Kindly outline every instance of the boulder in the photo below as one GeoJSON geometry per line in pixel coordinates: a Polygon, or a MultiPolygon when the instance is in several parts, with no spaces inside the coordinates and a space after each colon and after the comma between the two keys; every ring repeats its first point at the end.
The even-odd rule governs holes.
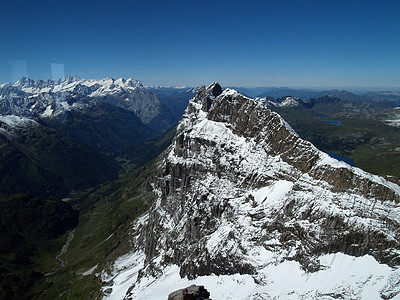
{"type": "Polygon", "coordinates": [[[189,287],[177,290],[169,294],[168,299],[169,300],[212,300],[210,299],[209,299],[210,293],[202,285],[196,286],[198,285],[191,285],[189,287]]]}

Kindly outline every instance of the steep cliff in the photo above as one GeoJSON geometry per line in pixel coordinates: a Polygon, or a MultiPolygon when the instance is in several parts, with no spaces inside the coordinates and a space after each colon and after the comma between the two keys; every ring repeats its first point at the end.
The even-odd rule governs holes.
{"type": "MultiPolygon", "coordinates": [[[[400,235],[398,230],[400,221],[400,187],[377,176],[372,175],[330,157],[299,137],[279,115],[269,110],[263,101],[250,99],[230,89],[224,90],[216,83],[207,88],[203,87],[189,104],[179,125],[173,142],[160,159],[158,169],[148,181],[149,192],[154,194],[155,202],[150,211],[137,222],[132,242],[133,253],[117,261],[111,275],[103,274],[103,279],[107,282],[105,289],[112,299],[123,290],[127,299],[143,296],[174,272],[187,280],[212,276],[230,276],[245,275],[252,280],[247,295],[235,299],[270,299],[275,294],[267,289],[272,286],[269,268],[283,266],[290,262],[305,274],[319,274],[328,267],[324,262],[324,255],[338,252],[357,257],[365,255],[377,264],[382,263],[393,267],[400,265],[400,235]]],[[[326,293],[344,291],[339,295],[361,297],[372,283],[381,297],[398,294],[389,283],[400,279],[400,273],[373,274],[369,283],[347,287],[346,283],[339,284],[326,293]]],[[[296,296],[317,295],[317,287],[304,291],[293,291],[296,296]]]]}

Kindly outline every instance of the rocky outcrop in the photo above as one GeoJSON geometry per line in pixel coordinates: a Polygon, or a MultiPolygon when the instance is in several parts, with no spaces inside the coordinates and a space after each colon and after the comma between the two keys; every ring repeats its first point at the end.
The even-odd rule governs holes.
{"type": "Polygon", "coordinates": [[[208,297],[210,297],[210,293],[202,285],[198,286],[194,285],[192,285],[188,287],[183,289],[178,290],[169,294],[168,299],[169,300],[212,300],[208,297]]]}
{"type": "MultiPolygon", "coordinates": [[[[340,197],[367,202],[372,214],[374,206],[388,201],[394,205],[399,200],[398,187],[381,179],[333,160],[306,141],[299,138],[280,116],[270,110],[261,102],[247,98],[231,90],[222,91],[218,84],[214,84],[207,89],[203,87],[190,104],[180,124],[172,146],[165,155],[164,164],[155,175],[153,185],[155,191],[161,191],[158,207],[150,212],[147,233],[169,231],[168,239],[150,238],[144,231],[143,238],[149,260],[162,253],[167,261],[181,266],[181,275],[190,277],[211,273],[218,274],[239,272],[254,273],[254,267],[240,259],[242,253],[236,249],[229,256],[224,253],[208,253],[207,240],[221,225],[221,218],[233,223],[238,210],[230,200],[237,197],[248,198],[244,202],[255,202],[249,191],[274,184],[278,180],[293,183],[292,187],[282,200],[282,210],[275,213],[260,211],[253,214],[253,223],[262,221],[263,233],[260,238],[267,240],[275,236],[281,241],[280,247],[289,249],[296,239],[304,243],[293,258],[297,259],[320,252],[339,251],[359,255],[370,253],[384,261],[394,262],[395,254],[385,254],[382,249],[397,249],[400,243],[375,228],[356,229],[345,216],[317,207],[320,202],[336,203],[340,197]],[[175,224],[169,229],[161,225],[166,221],[164,215],[169,217],[168,223],[175,224]],[[300,220],[307,220],[310,227],[300,226],[300,220]],[[304,201],[307,196],[311,197],[311,202],[304,201]],[[196,265],[190,257],[196,257],[196,265]]],[[[237,233],[233,230],[227,236],[228,241],[238,242],[237,233]]],[[[395,228],[383,219],[388,217],[382,215],[380,223],[390,230],[395,228]]],[[[367,211],[352,212],[363,219],[367,211]]],[[[354,209],[361,203],[353,203],[354,209]]]]}
{"type": "Polygon", "coordinates": [[[370,254],[380,261],[392,265],[399,265],[400,243],[400,206],[399,201],[400,187],[394,183],[352,167],[330,157],[299,137],[279,115],[269,110],[263,100],[247,98],[233,90],[223,90],[216,83],[207,88],[202,87],[195,98],[190,102],[178,127],[173,143],[160,159],[158,169],[149,180],[149,186],[157,199],[148,214],[139,222],[140,234],[132,241],[138,254],[144,252],[145,262],[138,278],[160,276],[167,265],[178,265],[180,277],[191,279],[204,275],[251,274],[256,282],[265,282],[260,273],[268,264],[278,264],[284,261],[297,261],[307,271],[314,272],[321,268],[318,256],[327,253],[341,252],[356,256],[370,254]]]}

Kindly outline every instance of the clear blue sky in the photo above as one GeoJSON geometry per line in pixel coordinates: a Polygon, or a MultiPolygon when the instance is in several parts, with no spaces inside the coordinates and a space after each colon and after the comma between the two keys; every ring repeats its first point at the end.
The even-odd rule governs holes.
{"type": "Polygon", "coordinates": [[[283,1],[194,1],[83,1],[36,1],[0,0],[0,82],[11,82],[24,75],[37,80],[77,75],[83,78],[130,77],[140,80],[146,85],[184,85],[195,86],[217,81],[226,86],[348,87],[400,87],[400,1],[350,1],[283,1]]]}

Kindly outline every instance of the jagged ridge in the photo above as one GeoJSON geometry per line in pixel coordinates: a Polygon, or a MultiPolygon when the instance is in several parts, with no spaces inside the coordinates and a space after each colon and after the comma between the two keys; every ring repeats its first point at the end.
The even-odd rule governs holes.
{"type": "Polygon", "coordinates": [[[172,264],[180,266],[180,277],[194,278],[198,276],[213,274],[252,274],[255,282],[263,282],[262,269],[272,263],[280,263],[286,260],[297,260],[306,270],[315,271],[320,268],[318,257],[322,254],[338,251],[357,256],[371,253],[379,261],[393,265],[399,265],[400,236],[397,229],[400,223],[399,186],[340,162],[319,151],[310,143],[299,138],[281,117],[268,109],[263,101],[250,99],[232,90],[222,91],[220,85],[216,83],[207,88],[203,87],[189,105],[178,127],[176,136],[171,146],[164,154],[158,170],[148,184],[156,197],[156,202],[148,214],[138,223],[141,227],[140,233],[134,241],[136,253],[144,253],[145,261],[138,278],[149,276],[157,277],[161,275],[165,266],[172,264]]]}
{"type": "Polygon", "coordinates": [[[72,109],[84,109],[93,105],[91,100],[96,99],[134,112],[139,119],[145,124],[153,127],[159,131],[163,131],[169,128],[176,122],[178,117],[164,105],[160,101],[156,95],[149,91],[138,81],[131,78],[126,79],[122,78],[115,79],[111,78],[107,78],[99,80],[89,79],[82,79],[78,77],[65,77],[58,80],[40,80],[36,81],[24,77],[17,82],[4,84],[0,86],[0,114],[7,115],[14,115],[28,117],[49,117],[61,114],[72,109]]]}

